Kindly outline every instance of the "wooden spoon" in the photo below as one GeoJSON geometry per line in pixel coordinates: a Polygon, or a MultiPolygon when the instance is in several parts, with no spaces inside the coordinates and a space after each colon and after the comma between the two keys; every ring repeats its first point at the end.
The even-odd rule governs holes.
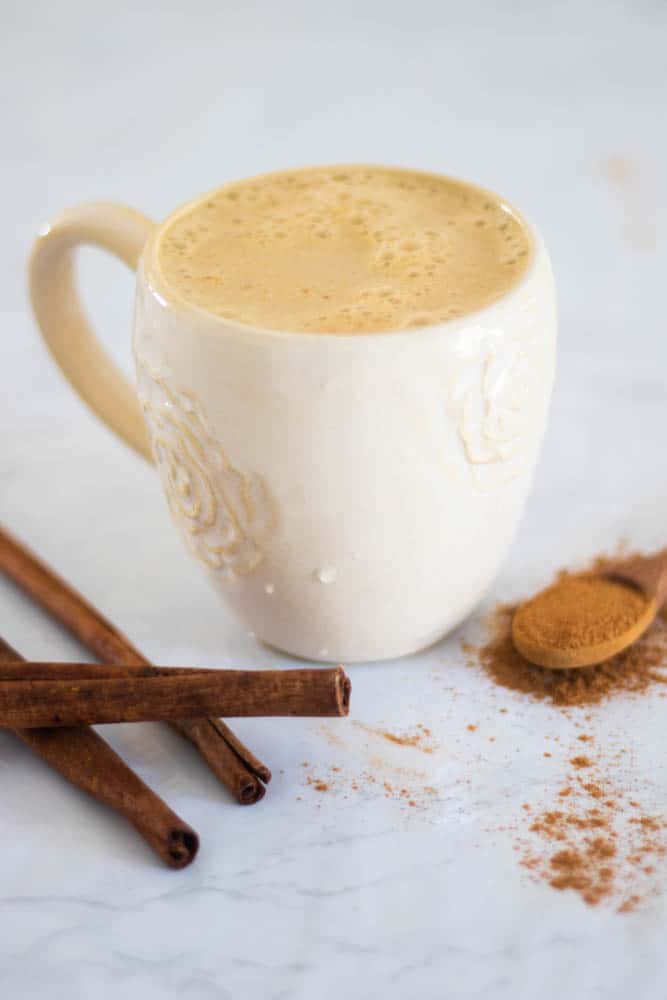
{"type": "MultiPolygon", "coordinates": [[[[583,574],[577,579],[601,577],[627,586],[629,606],[637,606],[636,591],[640,591],[647,600],[638,607],[636,616],[631,615],[619,630],[589,643],[582,644],[571,641],[556,642],[552,635],[546,638],[528,627],[528,615],[526,611],[533,604],[551,597],[553,606],[557,605],[558,588],[567,586],[572,577],[566,577],[518,608],[512,623],[512,638],[517,651],[531,662],[544,667],[560,669],[572,669],[598,664],[620,652],[636,641],[649,627],[667,599],[667,548],[651,556],[637,557],[611,564],[604,572],[597,574],[583,574]]],[[[563,635],[574,631],[576,611],[572,619],[572,630],[567,619],[561,612],[554,616],[554,622],[563,635]]],[[[586,615],[586,624],[592,626],[591,631],[595,633],[595,608],[579,612],[586,615]]],[[[601,607],[599,636],[604,635],[607,624],[601,607]]]]}

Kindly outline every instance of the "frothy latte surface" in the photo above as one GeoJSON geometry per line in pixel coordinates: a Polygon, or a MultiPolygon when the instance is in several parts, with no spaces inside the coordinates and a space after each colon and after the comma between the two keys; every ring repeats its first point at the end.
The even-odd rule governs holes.
{"type": "Polygon", "coordinates": [[[495,196],[466,183],[416,171],[376,167],[352,166],[332,168],[305,168],[266,175],[225,186],[181,210],[163,228],[156,251],[162,278],[180,298],[209,312],[255,327],[307,333],[370,333],[427,326],[470,313],[505,295],[526,270],[531,254],[531,239],[521,221],[495,196]]]}

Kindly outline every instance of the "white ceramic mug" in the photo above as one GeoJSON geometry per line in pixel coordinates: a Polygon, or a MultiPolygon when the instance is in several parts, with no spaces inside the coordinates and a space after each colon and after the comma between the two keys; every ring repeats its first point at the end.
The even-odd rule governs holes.
{"type": "Polygon", "coordinates": [[[504,297],[478,312],[434,326],[403,332],[333,335],[255,329],[180,303],[164,284],[154,263],[159,226],[127,207],[95,203],[70,209],[43,229],[33,251],[29,273],[33,306],[46,343],[67,377],[92,409],[130,445],[157,465],[173,518],[192,551],[236,615],[264,641],[295,655],[315,660],[368,661],[399,656],[432,644],[465,617],[489,586],[509,545],[528,492],[546,420],[554,373],[556,321],[553,281],[547,252],[536,230],[527,226],[533,245],[528,271],[504,297]],[[73,250],[82,243],[102,246],[137,270],[134,348],[138,387],[131,386],[108,358],[86,323],[73,283],[73,250]]]}

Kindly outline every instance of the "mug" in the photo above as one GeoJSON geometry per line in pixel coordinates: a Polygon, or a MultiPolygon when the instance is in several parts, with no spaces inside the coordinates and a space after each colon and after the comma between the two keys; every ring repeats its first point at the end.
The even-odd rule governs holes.
{"type": "Polygon", "coordinates": [[[416,330],[337,335],[256,329],[177,301],[156,267],[156,246],[161,227],[130,208],[99,202],[69,209],[40,232],[30,261],[30,288],[35,315],[51,353],[80,396],[121,438],[157,467],[171,515],[192,553],[238,618],[266,644],[309,660],[354,662],[394,658],[429,646],[462,621],[487,590],[509,546],[529,490],[546,421],[554,374],[556,321],[554,288],[548,254],[536,229],[524,222],[532,243],[529,267],[506,295],[475,313],[416,330]],[[137,386],[132,386],[112,363],[87,324],[74,285],[73,250],[89,243],[114,253],[137,272],[133,346],[137,386]]]}

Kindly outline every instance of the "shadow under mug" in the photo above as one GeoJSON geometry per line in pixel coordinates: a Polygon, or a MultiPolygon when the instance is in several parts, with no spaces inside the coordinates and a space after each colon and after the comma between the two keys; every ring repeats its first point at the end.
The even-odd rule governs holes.
{"type": "Polygon", "coordinates": [[[547,252],[538,233],[525,222],[533,246],[527,270],[505,296],[475,313],[419,330],[347,335],[297,333],[251,328],[179,302],[166,285],[155,262],[160,226],[127,207],[99,202],[69,209],[41,231],[30,260],[30,287],[34,311],[48,348],[75,389],[100,418],[141,455],[157,465],[171,514],[190,550],[239,619],[263,641],[296,656],[323,661],[367,661],[397,657],[433,644],[466,616],[488,588],[508,548],[528,493],[546,421],[554,373],[556,325],[554,286],[547,252]],[[74,285],[73,252],[82,244],[100,246],[121,258],[137,275],[133,346],[138,385],[132,386],[108,357],[88,325],[74,285]]]}

